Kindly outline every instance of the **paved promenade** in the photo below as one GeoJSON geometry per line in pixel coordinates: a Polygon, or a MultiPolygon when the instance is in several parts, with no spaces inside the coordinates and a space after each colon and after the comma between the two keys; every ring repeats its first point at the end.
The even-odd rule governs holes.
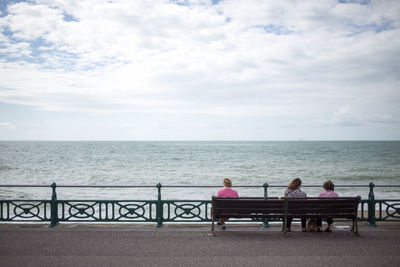
{"type": "Polygon", "coordinates": [[[226,232],[218,229],[216,238],[209,235],[209,226],[194,226],[168,225],[162,228],[157,228],[152,225],[63,225],[51,229],[46,225],[10,225],[0,224],[0,266],[7,266],[336,266],[400,266],[400,223],[388,224],[373,228],[359,223],[360,237],[352,235],[349,230],[335,229],[334,233],[302,233],[297,225],[292,226],[293,231],[285,236],[277,225],[266,230],[258,225],[247,226],[239,225],[228,226],[226,232]]]}

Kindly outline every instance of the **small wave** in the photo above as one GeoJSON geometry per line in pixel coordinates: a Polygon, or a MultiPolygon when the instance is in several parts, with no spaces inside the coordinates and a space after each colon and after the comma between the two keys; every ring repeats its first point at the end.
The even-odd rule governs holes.
{"type": "Polygon", "coordinates": [[[15,169],[17,169],[12,167],[6,166],[0,166],[0,171],[9,171],[15,169]]]}

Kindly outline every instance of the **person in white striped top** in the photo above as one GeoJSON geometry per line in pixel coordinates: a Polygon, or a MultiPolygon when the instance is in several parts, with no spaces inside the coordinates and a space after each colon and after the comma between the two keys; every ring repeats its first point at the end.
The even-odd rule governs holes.
{"type": "MultiPolygon", "coordinates": [[[[300,190],[300,189],[302,182],[299,178],[294,178],[289,184],[287,190],[286,190],[284,195],[288,197],[289,198],[305,198],[307,197],[306,193],[300,190]]],[[[301,223],[302,231],[305,232],[306,232],[306,220],[305,218],[301,218],[301,223]]],[[[293,218],[289,218],[291,217],[287,218],[287,231],[290,232],[291,230],[291,225],[293,218]]]]}

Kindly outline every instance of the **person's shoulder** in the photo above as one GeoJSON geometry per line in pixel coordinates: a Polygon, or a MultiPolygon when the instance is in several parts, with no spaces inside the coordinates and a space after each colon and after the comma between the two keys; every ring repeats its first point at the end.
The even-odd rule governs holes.
{"type": "Polygon", "coordinates": [[[223,189],[227,192],[227,194],[233,195],[231,194],[235,195],[234,194],[238,195],[238,193],[235,189],[229,188],[225,188],[227,189],[223,189]]]}
{"type": "Polygon", "coordinates": [[[215,196],[219,197],[222,193],[223,195],[223,193],[225,189],[221,189],[216,193],[218,194],[215,196]]]}
{"type": "Polygon", "coordinates": [[[231,189],[236,196],[238,197],[239,195],[238,196],[238,191],[233,189],[231,189]]]}

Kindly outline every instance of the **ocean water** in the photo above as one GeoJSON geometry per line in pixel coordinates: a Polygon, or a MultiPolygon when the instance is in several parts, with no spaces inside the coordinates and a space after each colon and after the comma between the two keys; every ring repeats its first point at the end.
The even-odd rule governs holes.
{"type": "MultiPolygon", "coordinates": [[[[0,146],[0,184],[50,184],[54,182],[60,185],[154,185],[154,188],[93,189],[89,188],[57,188],[58,199],[157,199],[156,184],[171,185],[220,185],[224,177],[230,177],[234,185],[249,185],[278,184],[287,185],[292,178],[300,177],[304,184],[322,185],[325,180],[330,179],[336,184],[361,184],[366,185],[372,182],[376,184],[400,184],[400,141],[251,141],[180,142],[98,141],[100,142],[76,141],[1,141],[0,146]]],[[[210,199],[211,195],[215,194],[218,188],[162,188],[163,199],[210,199]]],[[[4,188],[0,189],[0,199],[50,199],[51,188],[4,188]]],[[[400,188],[395,187],[375,189],[375,198],[400,198],[400,188]]],[[[368,188],[345,188],[337,187],[335,191],[344,196],[361,195],[364,199],[368,194],[368,188]]],[[[258,188],[237,188],[241,196],[263,196],[263,187],[258,188]]],[[[309,196],[317,196],[323,189],[302,187],[309,196]]],[[[284,188],[269,188],[269,196],[278,196],[283,194],[284,188]]]]}

